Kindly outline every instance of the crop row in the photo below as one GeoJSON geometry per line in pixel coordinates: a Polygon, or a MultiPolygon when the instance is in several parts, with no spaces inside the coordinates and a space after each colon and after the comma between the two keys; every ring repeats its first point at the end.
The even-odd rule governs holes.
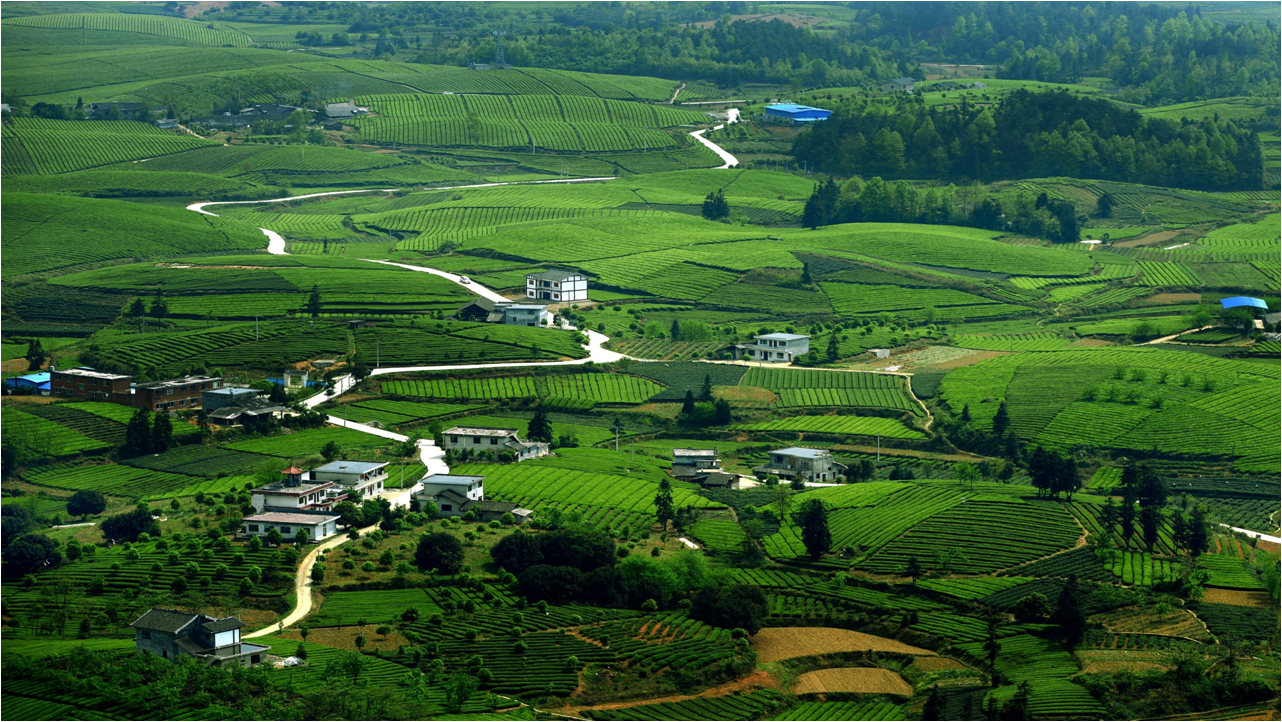
{"type": "Polygon", "coordinates": [[[129,129],[107,129],[96,123],[69,121],[43,121],[61,125],[33,127],[23,119],[17,119],[12,130],[6,125],[3,131],[5,136],[18,138],[41,174],[56,174],[127,161],[177,153],[211,145],[210,141],[191,136],[157,133],[153,127],[143,123],[128,123],[129,129]]]}
{"type": "MultiPolygon", "coordinates": [[[[644,514],[652,514],[657,485],[653,482],[608,474],[531,465],[484,467],[471,467],[476,472],[469,472],[467,466],[459,467],[456,473],[479,473],[485,475],[487,493],[504,500],[517,501],[530,508],[539,503],[570,503],[628,510],[644,514]]],[[[685,506],[710,507],[716,504],[686,489],[673,489],[674,503],[679,507],[685,506]]]]}
{"type": "Polygon", "coordinates": [[[740,431],[793,431],[842,435],[883,436],[891,438],[914,439],[925,439],[925,434],[907,427],[899,420],[875,417],[841,416],[795,416],[771,421],[734,425],[730,429],[740,431]]]}
{"type": "Polygon", "coordinates": [[[195,476],[216,477],[220,474],[247,474],[271,459],[265,456],[198,445],[176,447],[158,455],[149,455],[127,460],[126,464],[139,468],[195,476]]]}
{"type": "Polygon", "coordinates": [[[785,389],[902,389],[902,378],[887,374],[843,372],[816,370],[799,370],[780,368],[754,368],[750,369],[743,379],[742,384],[746,386],[755,386],[777,391],[785,389]]]}
{"type": "Polygon", "coordinates": [[[1156,583],[1173,579],[1179,575],[1178,568],[1168,560],[1155,559],[1147,552],[1132,552],[1116,550],[1110,550],[1110,557],[1103,563],[1123,584],[1143,586],[1151,586],[1156,583]]]}
{"type": "MultiPolygon", "coordinates": [[[[613,709],[589,709],[584,712],[590,719],[599,720],[745,720],[758,719],[782,703],[782,693],[772,689],[761,689],[752,692],[721,697],[698,697],[677,702],[665,702],[613,709]]],[[[897,719],[889,716],[883,719],[897,719]]]]}
{"type": "Polygon", "coordinates": [[[46,456],[64,456],[107,447],[108,443],[84,435],[76,431],[49,420],[9,407],[0,419],[3,435],[14,442],[36,453],[46,456]]]}
{"type": "Polygon", "coordinates": [[[899,311],[932,307],[970,306],[995,304],[996,302],[986,298],[947,288],[918,289],[906,294],[903,287],[890,285],[872,285],[833,283],[820,283],[821,287],[838,314],[849,315],[875,313],[883,311],[899,311]]]}
{"type": "Polygon", "coordinates": [[[406,396],[419,396],[433,398],[471,399],[551,397],[571,399],[584,398],[603,403],[641,403],[661,390],[658,385],[645,379],[617,374],[571,374],[545,377],[512,377],[489,379],[437,379],[417,381],[402,381],[382,382],[383,393],[406,396]]]}
{"type": "Polygon", "coordinates": [[[1068,340],[1056,334],[1045,332],[1021,334],[994,334],[960,335],[953,337],[954,344],[963,348],[1008,351],[1048,351],[1060,349],[1070,344],[1068,340]]]}
{"type": "Polygon", "coordinates": [[[214,24],[152,15],[127,14],[78,13],[74,14],[54,14],[7,18],[3,22],[7,25],[49,29],[77,29],[134,33],[179,39],[216,47],[226,46],[247,47],[254,44],[250,36],[235,30],[215,28],[214,24]]]}
{"type": "Polygon", "coordinates": [[[986,573],[1038,558],[1072,546],[1080,535],[1080,529],[1070,516],[1057,506],[1046,504],[1033,504],[1014,499],[1006,500],[987,499],[967,501],[925,520],[885,546],[863,564],[872,571],[899,573],[914,556],[923,567],[938,568],[943,564],[941,555],[952,554],[952,570],[961,573],[986,573]]]}
{"type": "Polygon", "coordinates": [[[1200,286],[1205,285],[1202,279],[1187,266],[1182,263],[1170,263],[1138,261],[1143,274],[1140,285],[1149,286],[1200,286]]]}
{"type": "Polygon", "coordinates": [[[872,407],[898,409],[907,411],[920,412],[920,408],[907,397],[901,389],[785,389],[780,392],[779,408],[834,406],[872,407]]]}
{"type": "Polygon", "coordinates": [[[889,702],[872,700],[868,701],[838,702],[804,702],[795,707],[773,716],[773,720],[806,721],[823,722],[837,720],[860,720],[896,722],[907,719],[902,707],[889,702]]]}

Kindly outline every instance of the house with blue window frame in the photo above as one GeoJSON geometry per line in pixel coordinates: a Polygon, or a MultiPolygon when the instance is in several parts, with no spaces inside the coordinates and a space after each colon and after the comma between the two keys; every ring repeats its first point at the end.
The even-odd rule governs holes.
{"type": "Polygon", "coordinates": [[[826,120],[831,115],[832,111],[813,107],[789,103],[783,104],[773,104],[765,106],[764,118],[771,121],[793,123],[808,123],[826,120]]]}

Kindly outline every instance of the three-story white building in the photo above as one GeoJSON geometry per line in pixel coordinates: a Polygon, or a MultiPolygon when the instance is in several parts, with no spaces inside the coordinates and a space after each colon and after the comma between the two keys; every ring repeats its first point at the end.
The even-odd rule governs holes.
{"type": "Polygon", "coordinates": [[[733,352],[736,359],[746,358],[752,360],[776,363],[790,363],[795,359],[809,352],[810,335],[801,334],[780,333],[757,335],[751,343],[735,345],[733,352]]]}
{"type": "Polygon", "coordinates": [[[588,300],[587,277],[572,271],[556,269],[526,275],[526,297],[543,301],[558,302],[575,302],[588,300]]]}

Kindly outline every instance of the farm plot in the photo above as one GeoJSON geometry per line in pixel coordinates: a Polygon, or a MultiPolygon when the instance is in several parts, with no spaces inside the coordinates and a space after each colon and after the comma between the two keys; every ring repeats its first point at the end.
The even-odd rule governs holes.
{"type": "Polygon", "coordinates": [[[471,399],[551,397],[567,399],[588,399],[603,403],[640,404],[663,389],[647,379],[617,374],[576,373],[532,378],[527,376],[486,379],[435,379],[382,382],[383,393],[404,396],[419,396],[432,398],[471,399]]]}
{"type": "Polygon", "coordinates": [[[220,474],[233,475],[250,473],[255,469],[271,459],[267,456],[203,446],[181,446],[157,455],[148,455],[128,460],[122,463],[138,468],[193,476],[216,477],[220,474]]]}
{"type": "Polygon", "coordinates": [[[918,587],[963,599],[980,599],[1012,587],[1028,582],[1030,578],[1020,577],[977,577],[973,578],[933,579],[916,582],[918,587]]]}
{"type": "Polygon", "coordinates": [[[633,363],[628,366],[628,373],[653,379],[668,387],[650,398],[654,401],[669,400],[679,400],[683,398],[686,390],[699,391],[706,376],[714,386],[734,386],[739,384],[747,369],[741,366],[687,362],[669,362],[665,363],[633,363]]]}
{"type": "Polygon", "coordinates": [[[416,422],[426,419],[456,415],[482,408],[484,406],[441,403],[424,403],[383,399],[377,399],[349,404],[340,409],[330,409],[331,414],[360,423],[375,421],[388,425],[397,425],[416,422]]]}
{"type": "Polygon", "coordinates": [[[201,477],[137,468],[125,465],[108,464],[89,466],[55,466],[43,467],[24,473],[24,478],[32,483],[59,488],[80,490],[87,489],[109,495],[136,498],[177,490],[202,481],[201,477]]]}
{"type": "Polygon", "coordinates": [[[387,446],[391,442],[384,438],[356,431],[334,427],[298,431],[289,435],[265,437],[227,444],[226,449],[275,457],[298,458],[320,453],[320,449],[328,443],[333,442],[345,451],[363,451],[387,446]]]}
{"type": "Polygon", "coordinates": [[[20,141],[34,163],[35,171],[41,174],[57,174],[116,163],[177,153],[216,144],[216,142],[192,136],[167,133],[147,123],[128,121],[96,121],[91,123],[30,118],[15,118],[0,129],[0,136],[20,141]]]}
{"type": "Polygon", "coordinates": [[[41,417],[10,407],[5,409],[0,421],[4,436],[16,443],[44,456],[65,456],[108,447],[107,442],[86,436],[72,429],[41,417]]]}
{"type": "MultiPolygon", "coordinates": [[[[997,671],[1011,681],[1060,680],[1077,673],[1078,669],[1069,653],[1057,642],[1029,635],[1019,635],[999,641],[1000,651],[997,662],[997,671]]],[[[961,649],[977,659],[986,659],[981,642],[957,645],[961,649]]]]}
{"type": "Polygon", "coordinates": [[[742,544],[747,540],[747,536],[737,522],[729,519],[704,519],[697,522],[690,530],[691,534],[710,550],[715,551],[732,551],[742,548],[742,544]]]}
{"type": "Polygon", "coordinates": [[[870,700],[868,701],[833,702],[804,702],[797,706],[769,718],[773,720],[802,721],[856,720],[881,721],[892,721],[907,720],[903,708],[890,702],[870,700]]]}
{"type": "Polygon", "coordinates": [[[1202,566],[1211,573],[1207,585],[1232,589],[1257,590],[1266,589],[1262,580],[1249,570],[1243,560],[1231,556],[1220,554],[1210,554],[1199,557],[1202,566]]]}
{"type": "Polygon", "coordinates": [[[862,566],[874,571],[898,574],[913,556],[926,568],[939,564],[939,554],[953,553],[952,569],[960,573],[987,573],[1042,557],[1073,546],[1082,533],[1072,517],[1056,505],[1026,502],[1008,497],[989,497],[969,500],[924,520],[871,556],[862,566]]]}
{"type": "Polygon", "coordinates": [[[1282,240],[1282,226],[1279,214],[1271,214],[1261,219],[1256,223],[1245,223],[1229,225],[1209,232],[1203,242],[1214,249],[1235,252],[1277,252],[1279,244],[1282,240]]]}
{"type": "Polygon", "coordinates": [[[1109,558],[1103,563],[1124,585],[1151,586],[1156,583],[1176,579],[1179,575],[1178,564],[1173,564],[1170,560],[1155,559],[1147,552],[1110,550],[1109,558]]]}
{"type": "Polygon", "coordinates": [[[894,640],[844,629],[820,627],[791,627],[787,628],[765,628],[749,639],[758,653],[760,661],[766,663],[797,657],[836,653],[873,651],[925,656],[935,656],[934,652],[916,647],[894,640]]]}
{"type": "Polygon", "coordinates": [[[1245,640],[1270,640],[1276,638],[1277,618],[1277,608],[1265,608],[1209,603],[1200,603],[1195,610],[1196,615],[1205,622],[1209,631],[1218,637],[1233,635],[1245,640]]]}
{"type": "Polygon", "coordinates": [[[875,417],[841,416],[796,416],[777,420],[744,424],[737,424],[728,428],[733,431],[777,431],[859,436],[880,436],[913,440],[921,440],[927,438],[922,432],[909,428],[898,420],[875,417]]]}
{"type": "Polygon", "coordinates": [[[953,343],[959,347],[984,350],[1011,351],[1053,351],[1070,345],[1071,341],[1053,333],[1039,332],[1022,334],[961,334],[953,337],[953,343]]]}
{"type": "Polygon", "coordinates": [[[125,437],[123,425],[107,418],[79,409],[73,408],[68,404],[51,404],[47,405],[34,405],[28,408],[27,412],[58,424],[92,439],[114,446],[124,443],[125,437]]]}
{"type": "Polygon", "coordinates": [[[998,305],[996,301],[959,291],[943,288],[917,289],[907,294],[903,287],[891,285],[868,285],[824,282],[819,284],[831,302],[834,310],[840,315],[852,315],[920,309],[932,306],[941,309],[954,306],[971,306],[998,305]]]}
{"type": "MultiPolygon", "coordinates": [[[[614,475],[524,464],[519,466],[462,466],[455,473],[476,473],[486,476],[486,491],[497,499],[513,501],[535,510],[542,504],[582,504],[652,515],[654,511],[653,501],[658,488],[658,483],[614,475]]],[[[715,507],[719,505],[686,488],[673,488],[674,502],[677,506],[715,507]]]]}
{"type": "Polygon", "coordinates": [[[402,612],[410,608],[418,609],[422,617],[443,612],[421,589],[403,589],[356,592],[330,592],[326,594],[320,609],[308,617],[308,622],[312,627],[351,625],[364,618],[369,624],[380,624],[398,621],[402,612]]]}
{"type": "Polygon", "coordinates": [[[792,689],[793,693],[798,695],[840,693],[869,694],[888,694],[911,698],[913,691],[913,686],[904,680],[899,674],[888,669],[848,667],[849,668],[829,668],[805,673],[799,676],[792,689]]]}
{"type": "Polygon", "coordinates": [[[758,719],[783,703],[782,694],[769,688],[746,693],[722,697],[699,697],[676,702],[666,702],[614,709],[587,709],[582,712],[591,720],[737,720],[758,719]]]}
{"type": "Polygon", "coordinates": [[[1143,274],[1138,284],[1145,286],[1152,286],[1199,287],[1205,285],[1201,278],[1185,264],[1176,262],[1162,262],[1140,261],[1138,263],[1143,274]]]}
{"type": "MultiPolygon", "coordinates": [[[[553,434],[557,437],[567,435],[577,438],[580,445],[591,446],[614,437],[613,431],[603,426],[576,424],[562,418],[552,422],[553,434]]],[[[449,422],[460,426],[490,428],[511,428],[516,430],[520,437],[525,437],[528,431],[529,419],[501,416],[468,416],[449,422]]],[[[591,417],[577,417],[590,421],[595,420],[591,417]]]]}
{"type": "MultiPolygon", "coordinates": [[[[1059,679],[1031,679],[1029,683],[1029,698],[1028,707],[1029,713],[1037,718],[1058,719],[1098,719],[1107,714],[1103,706],[1083,687],[1067,680],[1059,679]]],[[[991,693],[992,697],[1002,703],[1009,701],[1017,692],[1017,686],[1011,685],[998,688],[991,693]]]]}

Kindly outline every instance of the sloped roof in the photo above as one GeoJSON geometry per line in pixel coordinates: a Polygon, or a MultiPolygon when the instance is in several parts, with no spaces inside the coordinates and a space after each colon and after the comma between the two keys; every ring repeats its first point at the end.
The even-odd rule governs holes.
{"type": "Polygon", "coordinates": [[[563,269],[549,269],[538,273],[527,274],[527,277],[531,277],[537,280],[552,282],[560,282],[576,276],[582,276],[579,273],[563,269]]]}
{"type": "Polygon", "coordinates": [[[228,617],[211,622],[208,622],[200,626],[205,631],[212,633],[219,633],[244,628],[243,622],[235,617],[228,617]]]}
{"type": "Polygon", "coordinates": [[[169,633],[176,633],[200,616],[192,613],[156,608],[152,608],[130,624],[131,627],[169,633]]]}

